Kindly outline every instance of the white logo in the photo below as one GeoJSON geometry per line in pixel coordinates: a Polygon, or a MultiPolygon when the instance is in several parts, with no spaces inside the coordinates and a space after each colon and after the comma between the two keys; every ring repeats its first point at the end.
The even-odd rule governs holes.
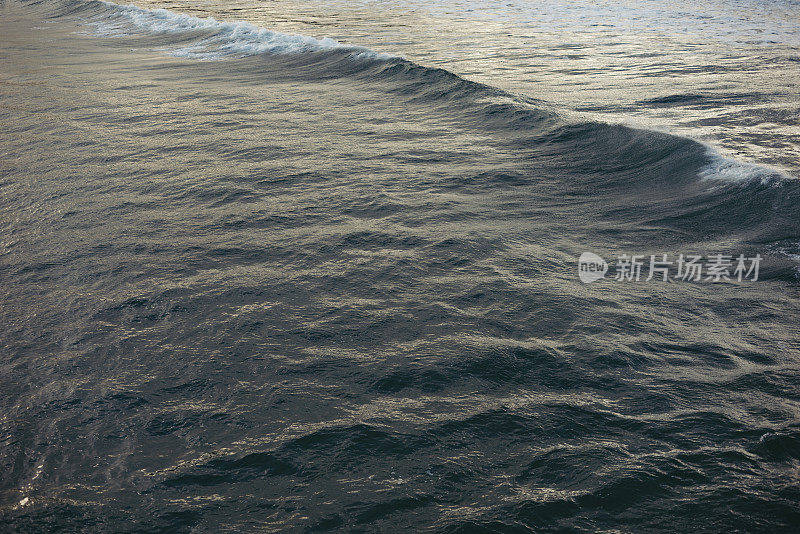
{"type": "Polygon", "coordinates": [[[583,252],[579,259],[579,277],[582,282],[587,284],[604,278],[608,270],[608,264],[603,258],[591,252],[583,252]]]}
{"type": "Polygon", "coordinates": [[[579,258],[578,275],[583,283],[592,283],[608,276],[615,281],[646,282],[653,280],[666,283],[681,281],[687,282],[740,283],[744,281],[758,281],[759,271],[763,258],[759,253],[752,257],[746,257],[743,253],[738,256],[730,254],[710,254],[706,256],[699,254],[681,254],[673,262],[666,253],[650,255],[648,263],[645,255],[633,255],[623,254],[616,257],[616,261],[610,265],[601,257],[591,252],[583,252],[579,258]],[[610,274],[610,267],[614,268],[610,274]]]}

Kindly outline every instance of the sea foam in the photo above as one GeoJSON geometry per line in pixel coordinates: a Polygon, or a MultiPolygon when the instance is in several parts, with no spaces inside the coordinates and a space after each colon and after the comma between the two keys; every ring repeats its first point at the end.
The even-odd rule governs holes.
{"type": "Polygon", "coordinates": [[[318,39],[310,36],[277,32],[242,21],[222,22],[211,17],[201,18],[164,9],[147,9],[132,5],[121,5],[101,0],[99,1],[109,9],[88,23],[94,28],[93,33],[98,36],[115,37],[134,35],[138,33],[167,34],[196,34],[196,39],[189,44],[184,41],[179,44],[167,44],[166,48],[171,55],[196,59],[210,60],[266,54],[288,54],[317,52],[338,49],[348,52],[354,57],[362,59],[392,59],[398,56],[378,52],[362,47],[342,44],[331,38],[318,39]]]}
{"type": "Polygon", "coordinates": [[[720,155],[714,148],[708,146],[707,154],[710,160],[698,173],[699,178],[703,180],[717,180],[723,182],[732,182],[746,184],[758,182],[764,185],[770,185],[777,186],[792,178],[778,170],[761,165],[737,161],[720,155]]]}

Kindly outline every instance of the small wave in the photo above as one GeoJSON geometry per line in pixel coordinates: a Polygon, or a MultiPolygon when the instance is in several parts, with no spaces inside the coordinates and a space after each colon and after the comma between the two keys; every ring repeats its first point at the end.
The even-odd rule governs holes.
{"type": "Polygon", "coordinates": [[[229,57],[243,57],[264,54],[284,54],[318,52],[337,49],[349,52],[353,57],[368,59],[392,59],[398,56],[377,52],[364,47],[345,45],[331,38],[320,39],[300,34],[288,34],[261,28],[246,22],[221,22],[211,17],[201,18],[164,9],[147,9],[132,5],[122,5],[100,0],[107,9],[88,24],[94,27],[94,35],[109,37],[122,37],[144,32],[156,34],[189,34],[197,37],[191,44],[170,49],[170,55],[195,59],[211,60],[229,57]]]}
{"type": "MultiPolygon", "coordinates": [[[[89,10],[92,14],[84,17],[96,35],[115,37],[147,37],[149,41],[174,56],[204,60],[269,55],[296,55],[331,52],[314,65],[313,75],[336,76],[355,75],[376,83],[392,80],[387,89],[391,94],[415,103],[446,106],[448,115],[460,114],[480,129],[502,130],[520,135],[520,150],[537,152],[539,164],[546,158],[584,174],[597,176],[595,185],[631,188],[636,185],[678,187],[701,180],[713,189],[736,184],[747,186],[759,184],[777,187],[796,181],[777,170],[724,158],[711,147],[687,138],[646,129],[598,122],[572,122],[540,101],[535,101],[463,78],[447,70],[427,67],[399,57],[358,46],[342,44],[333,39],[277,32],[245,22],[222,22],[211,17],[201,18],[164,9],[149,9],[99,0],[79,3],[69,2],[70,12],[89,10]],[[368,60],[357,65],[349,60],[354,58],[368,60]],[[341,59],[345,59],[353,68],[343,66],[341,59]]],[[[703,100],[702,94],[683,94],[664,97],[664,103],[703,100]]]]}

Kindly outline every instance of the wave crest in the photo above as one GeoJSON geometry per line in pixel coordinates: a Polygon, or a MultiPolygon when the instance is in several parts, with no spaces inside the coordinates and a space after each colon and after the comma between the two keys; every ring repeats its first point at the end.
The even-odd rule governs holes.
{"type": "Polygon", "coordinates": [[[170,53],[175,56],[209,60],[265,54],[284,54],[317,52],[337,49],[348,52],[357,58],[372,59],[392,59],[398,56],[377,52],[364,47],[346,45],[330,38],[319,39],[301,34],[291,34],[274,31],[241,21],[227,22],[218,21],[212,17],[201,18],[164,9],[149,9],[131,5],[121,5],[111,2],[100,0],[105,9],[90,22],[96,35],[111,37],[134,35],[138,33],[171,34],[187,34],[192,38],[189,43],[171,48],[170,53]]]}

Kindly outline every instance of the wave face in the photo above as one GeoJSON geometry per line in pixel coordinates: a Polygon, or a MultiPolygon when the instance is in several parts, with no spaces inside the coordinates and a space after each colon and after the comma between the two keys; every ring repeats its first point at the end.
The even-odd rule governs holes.
{"type": "MultiPolygon", "coordinates": [[[[162,532],[346,531],[471,532],[615,531],[789,531],[797,525],[800,373],[800,181],[768,167],[734,161],[693,139],[576,114],[571,108],[474,81],[388,53],[290,31],[297,3],[280,3],[289,15],[274,30],[234,20],[252,12],[233,2],[213,18],[92,1],[47,0],[0,3],[0,128],[0,318],[0,524],[17,531],[162,532]],[[758,280],[657,279],[581,281],[577,262],[585,251],[613,262],[621,255],[761,257],[758,280]]],[[[311,21],[330,31],[346,19],[381,36],[413,15],[381,16],[376,4],[346,9],[327,13],[311,21]]],[[[710,105],[706,94],[649,98],[652,108],[710,105]]]]}

